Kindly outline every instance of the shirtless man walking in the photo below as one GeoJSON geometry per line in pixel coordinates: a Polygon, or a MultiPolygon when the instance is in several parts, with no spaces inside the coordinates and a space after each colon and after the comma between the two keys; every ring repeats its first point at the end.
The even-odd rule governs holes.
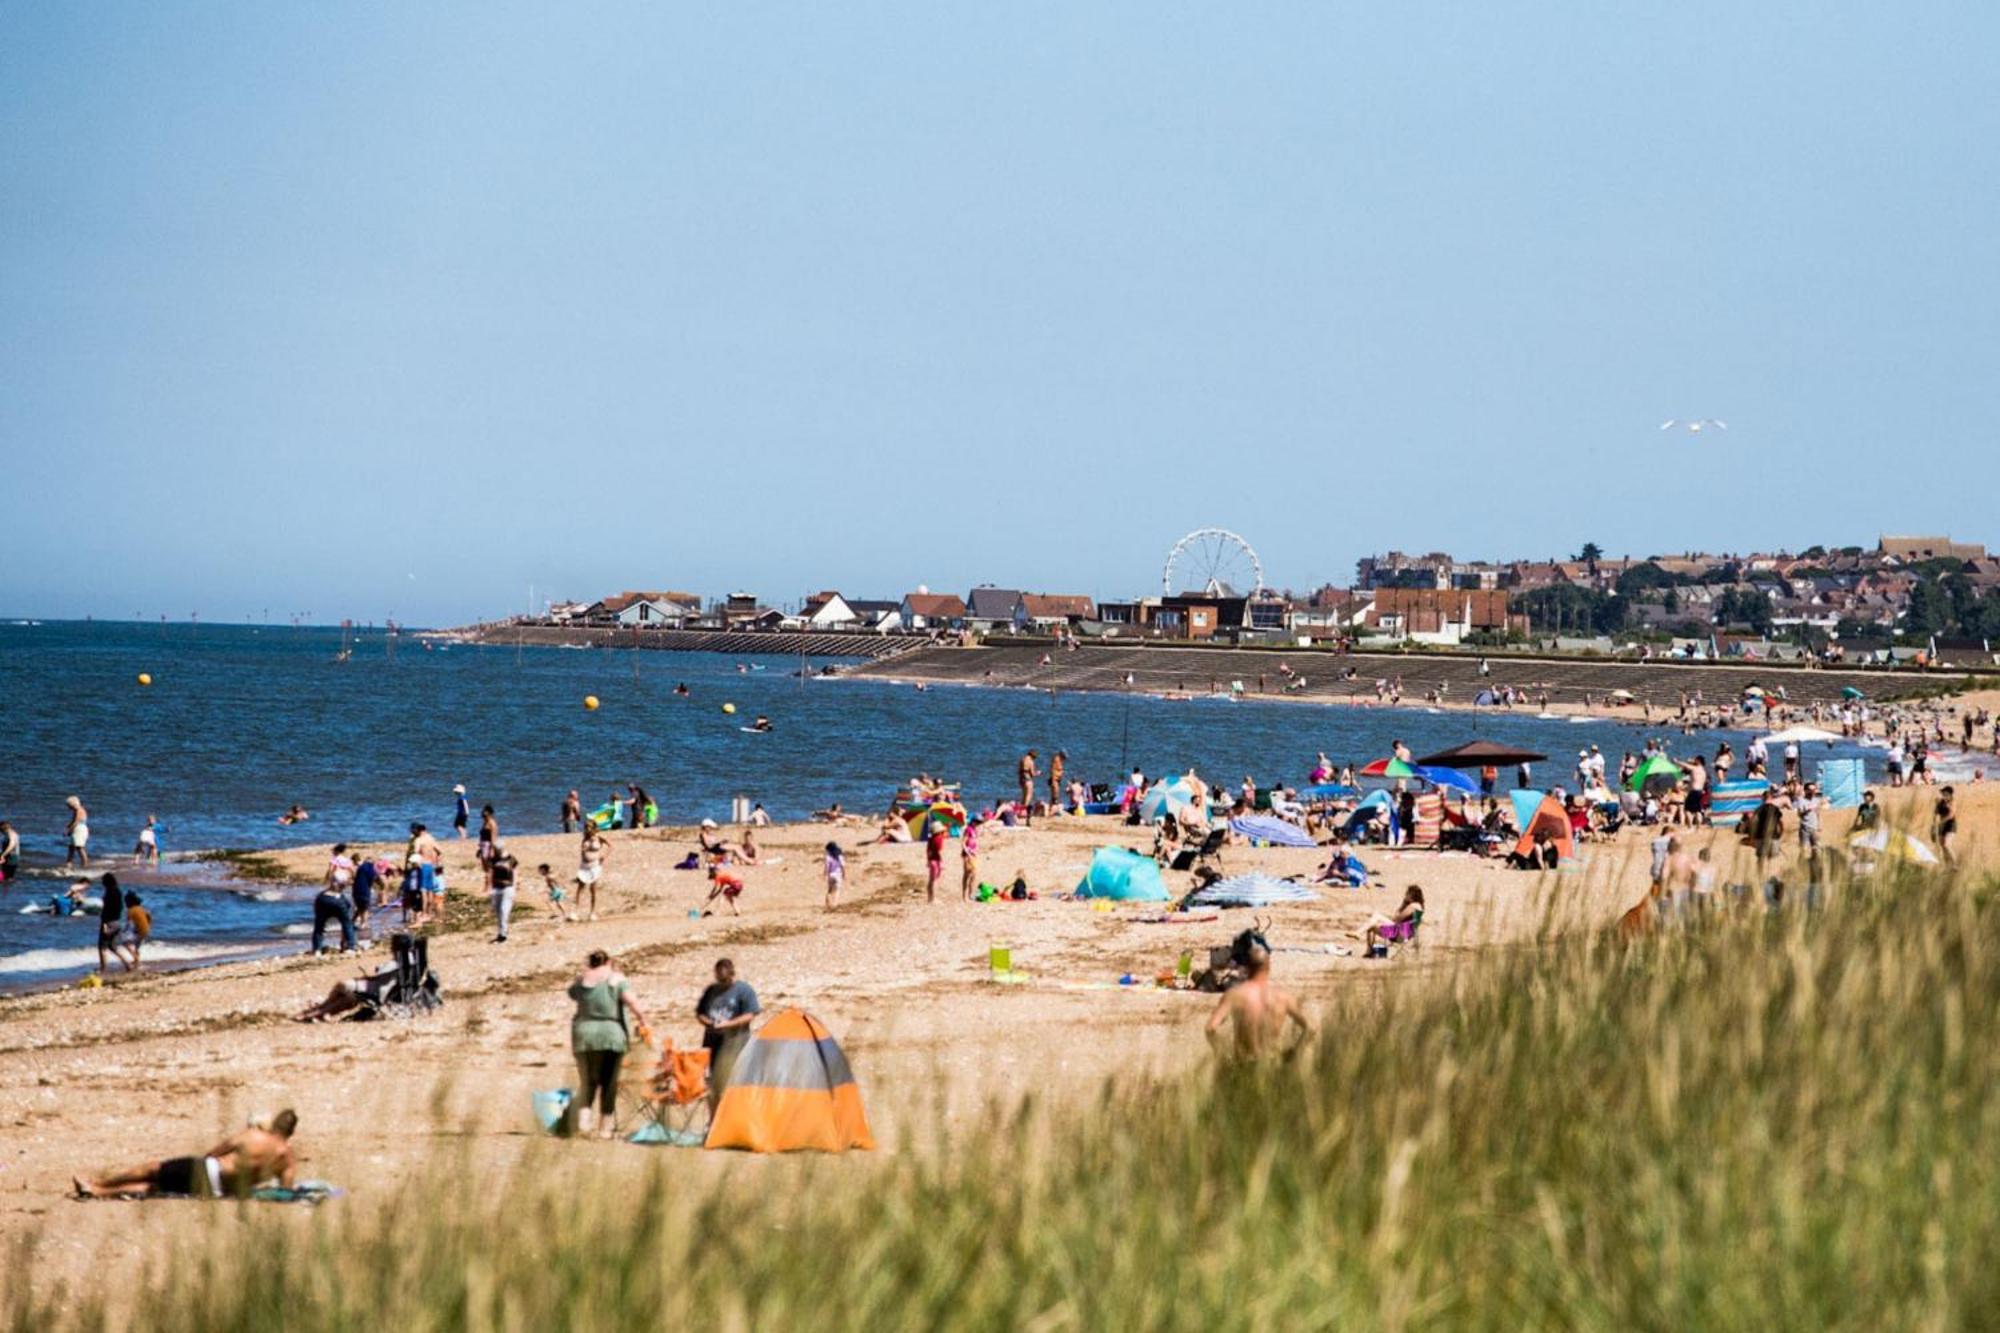
{"type": "Polygon", "coordinates": [[[1024,820],[1031,818],[1036,783],[1039,773],[1036,750],[1031,748],[1024,753],[1018,764],[1018,779],[1020,794],[1021,815],[1024,820]]]}
{"type": "Polygon", "coordinates": [[[1261,936],[1251,935],[1244,960],[1248,978],[1225,993],[1208,1020],[1205,1031],[1210,1043],[1220,1056],[1251,1062],[1275,1054],[1288,1054],[1313,1034],[1313,1028],[1294,996],[1276,987],[1270,979],[1270,949],[1261,936]],[[1290,1046],[1280,1046],[1287,1022],[1297,1026],[1298,1034],[1290,1046]]]}
{"type": "Polygon", "coordinates": [[[290,1142],[297,1125],[297,1114],[288,1108],[274,1117],[268,1129],[253,1125],[227,1136],[201,1157],[182,1157],[151,1163],[93,1178],[73,1177],[72,1186],[78,1198],[104,1198],[159,1195],[183,1195],[206,1198],[244,1197],[260,1185],[274,1179],[285,1188],[293,1187],[296,1165],[290,1142]]]}

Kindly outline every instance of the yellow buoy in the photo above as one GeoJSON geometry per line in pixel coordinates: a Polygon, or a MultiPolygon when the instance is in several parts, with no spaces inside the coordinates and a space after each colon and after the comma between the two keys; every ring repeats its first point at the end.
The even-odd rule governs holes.
{"type": "Polygon", "coordinates": [[[137,682],[140,686],[145,687],[150,686],[153,682],[150,674],[142,672],[137,675],[137,682]]]}
{"type": "Polygon", "coordinates": [[[597,696],[593,695],[587,695],[583,700],[583,705],[586,711],[596,711],[599,707],[599,700],[597,696]]]}
{"type": "Polygon", "coordinates": [[[736,706],[731,702],[727,702],[722,705],[722,710],[725,714],[732,715],[736,712],[736,706]]]}

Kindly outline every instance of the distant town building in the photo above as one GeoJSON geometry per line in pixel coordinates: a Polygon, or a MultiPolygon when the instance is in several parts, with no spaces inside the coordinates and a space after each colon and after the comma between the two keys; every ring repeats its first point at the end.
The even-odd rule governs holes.
{"type": "Polygon", "coordinates": [[[901,602],[900,615],[905,627],[914,630],[929,630],[961,627],[966,623],[967,609],[965,602],[954,594],[938,594],[920,591],[907,594],[901,602]]]}
{"type": "Polygon", "coordinates": [[[1984,544],[1957,542],[1942,536],[1883,536],[1879,537],[1878,551],[1884,558],[1904,563],[1916,563],[1933,559],[1980,560],[1987,556],[1984,544]]]}

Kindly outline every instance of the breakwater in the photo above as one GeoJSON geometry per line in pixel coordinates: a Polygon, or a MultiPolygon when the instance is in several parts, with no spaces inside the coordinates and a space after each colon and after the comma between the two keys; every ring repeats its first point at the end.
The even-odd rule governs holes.
{"type": "Polygon", "coordinates": [[[509,646],[633,648],[667,651],[724,653],[742,656],[767,655],[885,659],[927,646],[929,641],[920,637],[824,631],[705,631],[620,627],[551,626],[501,623],[475,626],[448,636],[472,642],[509,646]]]}

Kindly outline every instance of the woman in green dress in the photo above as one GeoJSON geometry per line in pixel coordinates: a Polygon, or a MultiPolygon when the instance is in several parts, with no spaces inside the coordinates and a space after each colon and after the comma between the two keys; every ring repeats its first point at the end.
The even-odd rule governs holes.
{"type": "Polygon", "coordinates": [[[629,993],[627,979],[613,967],[606,951],[596,949],[588,957],[586,967],[566,992],[575,1004],[572,1026],[572,1044],[579,1075],[579,1087],[575,1103],[578,1133],[587,1134],[592,1128],[590,1118],[595,1100],[597,1137],[608,1139],[616,1134],[616,1092],[619,1069],[629,1043],[625,1014],[629,1012],[642,1042],[649,1038],[643,1013],[629,993]]]}

